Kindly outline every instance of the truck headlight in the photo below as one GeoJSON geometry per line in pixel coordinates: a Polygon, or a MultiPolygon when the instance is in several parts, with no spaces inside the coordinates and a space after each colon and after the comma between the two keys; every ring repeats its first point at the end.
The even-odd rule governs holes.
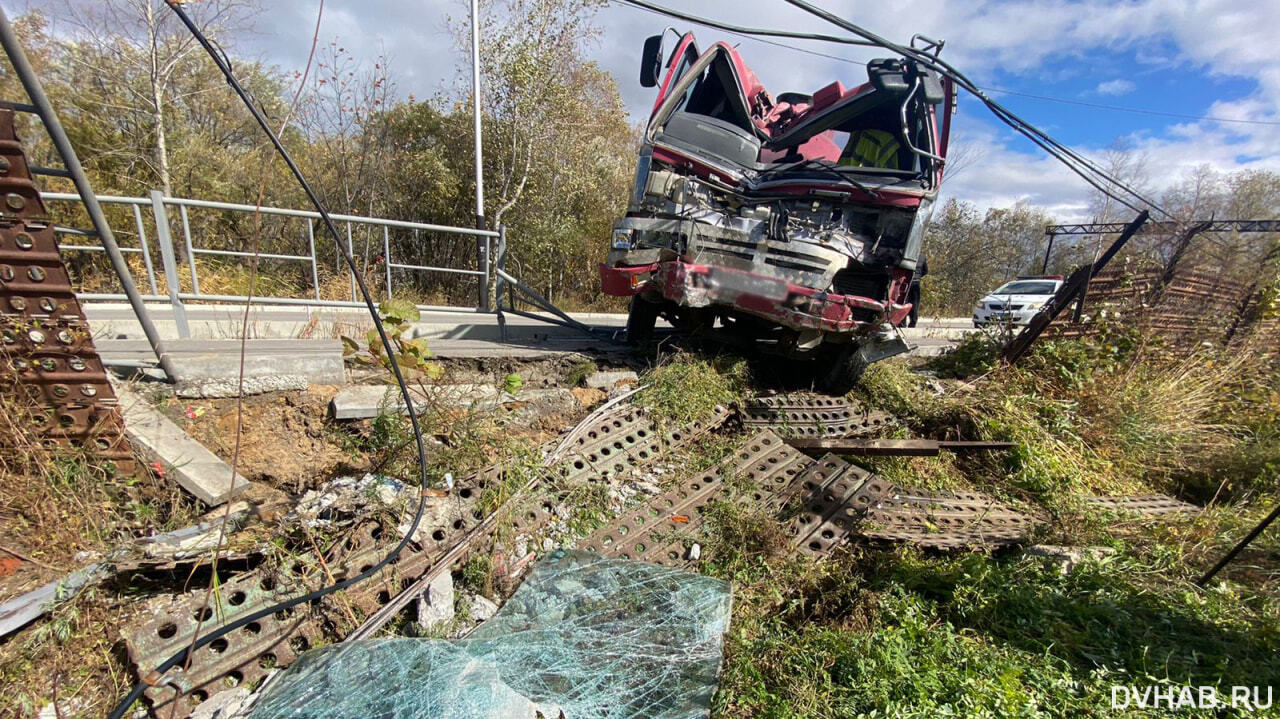
{"type": "Polygon", "coordinates": [[[628,229],[620,229],[613,230],[612,237],[612,248],[618,250],[629,250],[633,248],[632,235],[632,231],[628,229]]]}

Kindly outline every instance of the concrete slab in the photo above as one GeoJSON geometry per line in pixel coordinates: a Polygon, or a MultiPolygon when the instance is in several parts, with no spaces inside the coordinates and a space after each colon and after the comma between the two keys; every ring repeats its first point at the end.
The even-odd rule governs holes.
{"type": "MultiPolygon", "coordinates": [[[[375,417],[384,412],[406,413],[406,405],[397,386],[391,385],[357,385],[344,388],[335,395],[330,404],[331,415],[336,419],[358,419],[375,417]]],[[[499,400],[502,393],[494,386],[476,384],[430,385],[426,395],[417,387],[409,388],[413,395],[415,411],[421,413],[429,406],[474,407],[490,406],[499,400]]]]}
{"type": "Polygon", "coordinates": [[[629,382],[633,383],[638,381],[638,376],[636,372],[628,370],[620,370],[618,371],[600,371],[592,374],[585,378],[585,383],[587,387],[599,389],[611,389],[622,382],[629,382]]]}
{"type": "MultiPolygon", "coordinates": [[[[310,384],[342,385],[346,380],[341,341],[334,339],[250,339],[245,346],[245,378],[258,378],[288,376],[305,379],[310,384]]],[[[165,350],[172,357],[178,382],[201,383],[211,380],[235,379],[238,375],[241,346],[240,340],[187,339],[165,341],[165,350]]],[[[126,339],[103,339],[95,341],[98,351],[107,361],[154,361],[154,356],[146,340],[126,339]]]]}
{"type": "Polygon", "coordinates": [[[116,391],[122,410],[127,436],[136,448],[150,461],[159,463],[168,477],[174,479],[182,488],[209,505],[219,505],[250,488],[250,481],[233,473],[230,466],[189,436],[174,423],[154,409],[140,396],[122,386],[117,386],[116,391]]]}

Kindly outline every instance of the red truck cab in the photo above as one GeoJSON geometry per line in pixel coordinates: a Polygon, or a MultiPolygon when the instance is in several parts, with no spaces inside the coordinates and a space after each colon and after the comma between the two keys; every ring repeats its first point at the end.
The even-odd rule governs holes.
{"type": "Polygon", "coordinates": [[[663,64],[660,36],[647,40],[641,83],[660,88],[645,132],[627,215],[615,223],[608,258],[600,267],[603,292],[632,298],[627,334],[636,341],[650,334],[660,314],[683,330],[728,332],[771,352],[818,363],[818,385],[837,394],[850,390],[868,364],[909,350],[897,327],[911,310],[907,295],[922,249],[922,238],[941,179],[955,91],[949,82],[906,58],[874,60],[867,66],[867,81],[850,89],[835,81],[807,94],[770,95],[734,48],[721,42],[700,53],[692,34],[685,34],[663,64]]]}

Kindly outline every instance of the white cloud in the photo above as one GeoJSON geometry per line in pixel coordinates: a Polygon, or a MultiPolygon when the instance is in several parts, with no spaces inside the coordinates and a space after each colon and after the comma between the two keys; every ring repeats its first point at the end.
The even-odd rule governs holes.
{"type": "Polygon", "coordinates": [[[1099,83],[1095,89],[1096,94],[1108,96],[1121,96],[1129,93],[1135,90],[1137,86],[1134,82],[1120,78],[1099,83]]]}

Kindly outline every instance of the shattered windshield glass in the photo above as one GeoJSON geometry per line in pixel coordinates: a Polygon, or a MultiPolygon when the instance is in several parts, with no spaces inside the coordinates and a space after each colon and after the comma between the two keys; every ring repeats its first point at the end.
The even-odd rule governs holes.
{"type": "Polygon", "coordinates": [[[492,717],[640,718],[681,719],[708,716],[722,657],[722,637],[730,622],[731,594],[729,583],[677,569],[625,560],[604,559],[590,552],[558,551],[541,561],[498,613],[464,640],[378,639],[335,645],[307,653],[266,689],[251,718],[411,718],[452,719],[492,717]]]}

